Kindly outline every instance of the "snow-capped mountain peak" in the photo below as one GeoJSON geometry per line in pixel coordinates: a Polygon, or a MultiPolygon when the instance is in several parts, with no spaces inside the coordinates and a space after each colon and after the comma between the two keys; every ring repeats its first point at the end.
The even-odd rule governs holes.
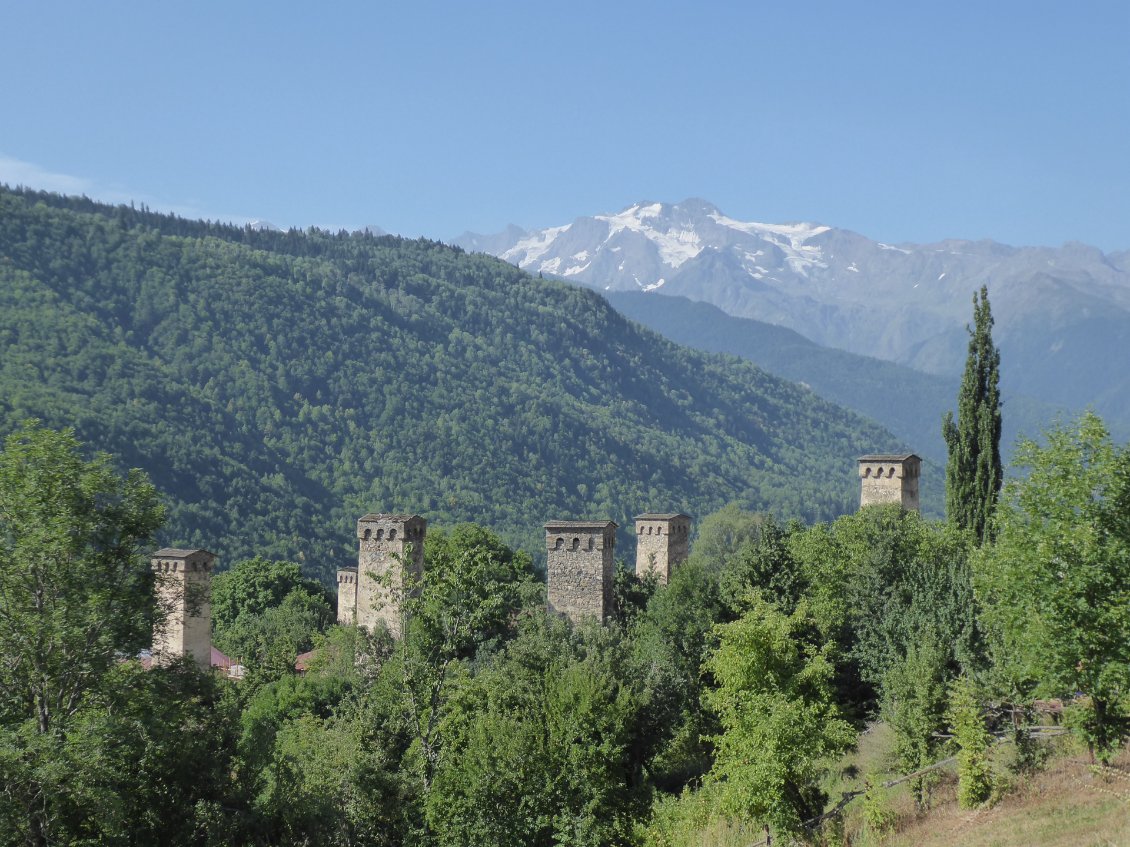
{"type": "Polygon", "coordinates": [[[765,223],[737,220],[703,199],[690,199],[674,204],[651,201],[635,203],[617,212],[578,218],[567,224],[527,233],[515,227],[497,236],[466,236],[458,242],[469,249],[484,249],[522,267],[601,289],[658,292],[713,303],[729,313],[788,326],[817,342],[938,372],[959,366],[964,359],[970,296],[989,282],[1002,335],[1029,318],[1059,326],[1085,302],[1107,303],[1093,312],[1109,321],[1130,311],[1130,254],[1103,255],[1101,251],[1073,244],[1063,248],[1011,247],[988,241],[949,240],[927,245],[881,243],[849,231],[813,223],[765,223]]]}
{"type": "MultiPolygon", "coordinates": [[[[608,289],[631,289],[654,290],[664,285],[682,269],[709,249],[728,253],[755,278],[764,278],[778,268],[805,275],[810,267],[824,266],[822,247],[808,242],[830,228],[811,224],[766,224],[734,220],[706,200],[694,198],[674,204],[646,201],[631,205],[618,212],[579,218],[572,223],[527,233],[518,231],[511,242],[490,251],[530,271],[556,275],[608,289]]],[[[458,243],[485,244],[484,237],[467,235],[458,243]]]]}
{"type": "Polygon", "coordinates": [[[593,219],[607,223],[608,227],[607,243],[625,230],[642,235],[656,246],[662,264],[673,269],[699,254],[703,248],[704,244],[691,221],[677,220],[670,207],[665,208],[662,203],[635,204],[616,215],[598,215],[593,219]]]}
{"type": "MultiPolygon", "coordinates": [[[[534,232],[514,231],[508,236],[474,237],[478,246],[494,238],[492,252],[526,268],[605,290],[647,292],[647,301],[682,297],[711,304],[732,315],[785,326],[820,344],[893,361],[936,374],[959,375],[967,353],[972,295],[984,285],[989,286],[995,323],[994,335],[1002,351],[1002,385],[1009,393],[1033,395],[1044,402],[1068,409],[1092,405],[1127,429],[1130,421],[1130,382],[1119,378],[1130,367],[1130,252],[1105,255],[1096,248],[1071,243],[1062,248],[1006,246],[992,241],[946,240],[931,244],[885,244],[849,231],[811,223],[763,223],[734,219],[706,201],[691,199],[680,203],[640,202],[616,212],[578,218],[571,223],[534,232]]],[[[662,314],[666,307],[652,302],[643,311],[662,314]]],[[[902,397],[888,396],[889,408],[902,407],[902,397]]],[[[876,384],[874,399],[886,395],[887,387],[876,384]]]]}

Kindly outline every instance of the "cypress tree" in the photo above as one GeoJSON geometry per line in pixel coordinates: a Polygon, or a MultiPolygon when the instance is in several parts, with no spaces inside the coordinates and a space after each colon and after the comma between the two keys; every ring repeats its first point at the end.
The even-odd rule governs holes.
{"type": "Polygon", "coordinates": [[[990,530],[990,521],[1001,489],[1003,473],[1000,451],[1001,415],[999,376],[1000,355],[990,335],[993,322],[986,287],[982,286],[979,297],[974,295],[974,325],[968,329],[970,336],[968,356],[958,399],[958,416],[955,424],[951,411],[943,419],[943,432],[948,452],[946,476],[946,509],[950,521],[975,533],[979,544],[985,541],[990,530]]]}

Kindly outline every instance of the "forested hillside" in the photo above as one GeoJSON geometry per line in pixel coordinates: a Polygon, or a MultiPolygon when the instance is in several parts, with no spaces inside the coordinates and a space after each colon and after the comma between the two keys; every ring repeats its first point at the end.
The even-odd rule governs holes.
{"type": "MultiPolygon", "coordinates": [[[[620,312],[676,342],[708,352],[729,353],[750,360],[771,373],[806,384],[823,397],[869,417],[913,447],[918,453],[940,463],[946,462],[947,452],[940,425],[944,412],[954,410],[959,389],[959,378],[922,372],[891,362],[819,345],[791,329],[747,318],[735,317],[710,304],[679,297],[656,297],[640,292],[605,292],[605,297],[620,312]]],[[[1004,424],[1001,447],[1007,461],[1018,438],[1035,436],[1066,410],[1013,392],[1006,386],[1004,424]]],[[[1111,429],[1120,437],[1130,434],[1115,426],[1111,429]]]]}
{"type": "Polygon", "coordinates": [[[511,541],[536,550],[542,521],[555,516],[626,518],[644,509],[683,510],[700,516],[734,499],[746,507],[817,520],[853,510],[857,501],[856,455],[901,447],[894,437],[854,415],[749,364],[679,347],[620,317],[597,293],[537,278],[497,260],[431,242],[325,232],[260,232],[34,192],[0,189],[0,425],[5,433],[31,415],[51,426],[74,425],[83,440],[149,472],[170,506],[163,542],[207,546],[226,562],[253,554],[298,560],[323,579],[353,557],[353,520],[368,510],[413,511],[441,523],[472,520],[494,527],[511,541]]]}

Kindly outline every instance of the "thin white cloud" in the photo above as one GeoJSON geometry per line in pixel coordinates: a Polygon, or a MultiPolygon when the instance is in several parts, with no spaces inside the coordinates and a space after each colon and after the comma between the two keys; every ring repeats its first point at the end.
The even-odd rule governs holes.
{"type": "Polygon", "coordinates": [[[51,172],[32,163],[22,161],[0,153],[0,181],[11,186],[20,186],[68,194],[90,194],[94,189],[93,183],[87,179],[70,175],[51,172]]]}
{"type": "MultiPolygon", "coordinates": [[[[54,192],[70,195],[84,195],[92,199],[111,204],[140,204],[156,211],[174,214],[190,220],[212,220],[239,225],[262,222],[268,219],[263,216],[220,214],[190,204],[172,203],[117,186],[102,185],[88,178],[53,172],[33,163],[24,161],[0,152],[0,184],[54,192]]],[[[357,226],[329,225],[321,224],[322,229],[333,232],[343,229],[350,231],[362,228],[357,226]]],[[[271,225],[285,230],[290,224],[270,220],[271,225]]]]}
{"type": "Polygon", "coordinates": [[[142,204],[154,210],[175,214],[188,219],[207,219],[235,223],[240,225],[257,220],[253,216],[216,214],[192,205],[172,203],[118,187],[101,185],[88,178],[53,172],[34,164],[0,153],[0,183],[72,195],[85,195],[93,199],[112,204],[142,204]]]}

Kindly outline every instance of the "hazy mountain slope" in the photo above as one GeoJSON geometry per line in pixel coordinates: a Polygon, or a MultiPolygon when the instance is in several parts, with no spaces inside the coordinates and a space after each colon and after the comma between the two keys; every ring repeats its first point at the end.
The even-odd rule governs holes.
{"type": "Polygon", "coordinates": [[[0,190],[0,430],[31,414],[53,425],[74,424],[83,439],[149,471],[172,504],[166,542],[208,546],[227,560],[257,552],[300,559],[323,577],[353,558],[355,516],[371,510],[417,511],[438,522],[480,520],[536,551],[541,542],[540,525],[552,517],[610,517],[622,524],[644,509],[682,510],[700,516],[730,500],[813,519],[855,509],[858,493],[854,459],[859,453],[901,448],[897,439],[855,415],[744,362],[683,349],[624,319],[595,293],[529,275],[502,262],[426,241],[232,228],[49,195],[0,190]]]}
{"type": "MultiPolygon", "coordinates": [[[[940,432],[943,412],[955,409],[960,379],[923,373],[897,364],[820,346],[787,328],[749,319],[730,316],[713,306],[676,297],[655,297],[637,292],[605,292],[607,299],[618,311],[681,344],[710,352],[728,353],[746,358],[768,371],[807,386],[821,396],[875,420],[922,455],[944,465],[947,451],[940,432]]],[[[1007,456],[1019,435],[1037,436],[1055,416],[1058,410],[1021,395],[1006,393],[1002,448],[1007,456]]]]}
{"type": "Polygon", "coordinates": [[[794,329],[819,344],[892,361],[936,374],[958,376],[964,361],[973,293],[988,285],[996,324],[995,336],[1002,351],[1002,378],[1012,389],[1047,404],[1078,409],[1090,404],[1123,429],[1130,421],[1130,277],[1126,253],[1105,255],[1094,247],[1071,243],[1061,248],[1013,247],[989,241],[948,241],[925,245],[886,245],[848,231],[815,224],[775,225],[736,221],[705,201],[689,200],[679,204],[640,203],[615,214],[580,218],[570,224],[526,234],[512,230],[497,242],[467,236],[521,267],[607,290],[642,290],[707,302],[732,315],[765,321],[794,329]]]}

